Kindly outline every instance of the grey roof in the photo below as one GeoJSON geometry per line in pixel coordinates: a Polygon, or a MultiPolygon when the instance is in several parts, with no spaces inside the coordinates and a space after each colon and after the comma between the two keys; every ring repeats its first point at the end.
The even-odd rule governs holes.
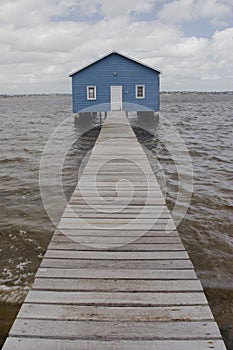
{"type": "Polygon", "coordinates": [[[73,72],[69,75],[71,77],[77,73],[100,61],[113,54],[116,54],[123,57],[135,62],[141,65],[145,66],[145,67],[157,72],[157,73],[162,74],[160,73],[162,72],[157,69],[147,65],[140,61],[136,59],[130,57],[122,53],[120,53],[116,51],[113,51],[111,52],[87,65],[84,66],[73,72]]]}

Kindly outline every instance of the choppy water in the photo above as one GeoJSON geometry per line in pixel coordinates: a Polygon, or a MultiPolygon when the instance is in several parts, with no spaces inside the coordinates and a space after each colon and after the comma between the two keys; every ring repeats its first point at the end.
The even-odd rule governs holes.
{"type": "MultiPolygon", "coordinates": [[[[171,122],[182,137],[192,159],[194,187],[190,206],[183,221],[179,225],[178,229],[204,287],[212,309],[229,349],[233,349],[233,309],[232,304],[233,278],[233,269],[232,258],[233,244],[231,188],[233,169],[232,135],[233,93],[221,94],[186,93],[188,94],[162,94],[161,99],[161,110],[164,121],[157,125],[150,123],[145,126],[145,122],[130,115],[130,120],[141,143],[145,146],[147,154],[167,196],[168,206],[172,211],[177,200],[178,186],[178,177],[172,153],[167,147],[163,139],[167,121],[171,122]]],[[[73,123],[71,109],[71,97],[66,94],[56,96],[40,96],[0,97],[1,138],[0,175],[1,198],[0,206],[0,346],[33,280],[34,275],[53,232],[54,228],[43,206],[39,186],[39,170],[42,153],[47,141],[56,127],[69,117],[68,125],[62,126],[54,136],[54,157],[57,153],[56,145],[68,139],[75,140],[66,157],[63,166],[63,185],[68,199],[77,181],[79,168],[82,160],[92,147],[99,132],[98,118],[89,119],[85,126],[73,123]]],[[[63,213],[57,202],[56,191],[51,191],[49,200],[58,218],[63,213]]],[[[53,165],[47,164],[49,172],[53,165]]],[[[185,191],[191,191],[188,186],[185,191]]]]}

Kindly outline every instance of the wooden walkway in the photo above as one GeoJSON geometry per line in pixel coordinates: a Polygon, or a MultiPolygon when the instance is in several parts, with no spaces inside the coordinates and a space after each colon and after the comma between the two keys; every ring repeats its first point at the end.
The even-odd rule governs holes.
{"type": "Polygon", "coordinates": [[[148,161],[126,117],[122,113],[116,112],[108,115],[92,153],[49,246],[47,252],[37,273],[32,289],[28,294],[3,349],[8,350],[120,350],[200,350],[209,349],[224,350],[225,346],[211,312],[202,288],[169,213],[159,186],[148,161]],[[130,180],[133,187],[124,179],[130,180]],[[95,183],[99,189],[96,193],[95,183]]]}

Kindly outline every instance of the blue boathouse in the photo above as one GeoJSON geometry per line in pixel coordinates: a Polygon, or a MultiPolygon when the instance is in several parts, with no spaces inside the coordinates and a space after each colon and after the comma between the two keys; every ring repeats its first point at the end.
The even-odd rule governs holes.
{"type": "Polygon", "coordinates": [[[86,66],[74,72],[70,76],[72,79],[73,113],[96,112],[104,112],[113,110],[136,111],[159,111],[159,79],[160,71],[148,66],[141,62],[114,51],[86,66]]]}

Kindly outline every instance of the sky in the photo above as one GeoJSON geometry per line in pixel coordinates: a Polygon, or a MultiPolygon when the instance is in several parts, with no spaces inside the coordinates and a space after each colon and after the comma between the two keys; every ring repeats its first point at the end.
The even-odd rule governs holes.
{"type": "Polygon", "coordinates": [[[71,82],[69,76],[71,72],[101,57],[114,50],[136,59],[161,71],[161,91],[224,91],[233,90],[233,0],[73,0],[0,0],[0,94],[71,93],[71,82]]]}

